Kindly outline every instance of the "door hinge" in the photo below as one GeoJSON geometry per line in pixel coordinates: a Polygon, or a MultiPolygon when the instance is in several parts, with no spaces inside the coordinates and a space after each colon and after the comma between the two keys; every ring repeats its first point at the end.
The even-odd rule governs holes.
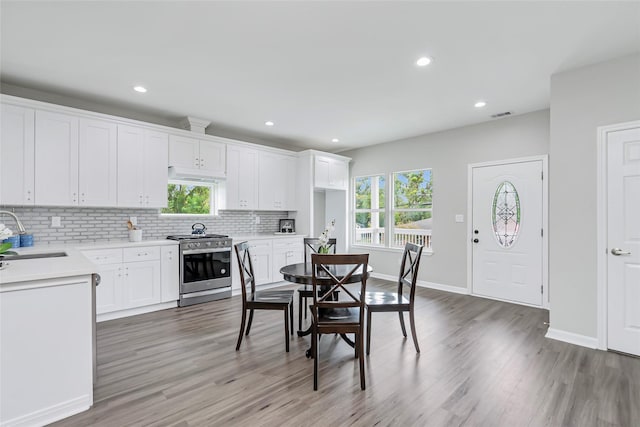
{"type": "Polygon", "coordinates": [[[541,294],[543,294],[543,286],[542,284],[540,288],[541,290],[541,294]]]}

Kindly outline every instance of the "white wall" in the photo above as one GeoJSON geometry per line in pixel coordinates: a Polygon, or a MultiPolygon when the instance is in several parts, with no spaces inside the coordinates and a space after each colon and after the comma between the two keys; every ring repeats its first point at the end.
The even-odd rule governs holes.
{"type": "MultiPolygon", "coordinates": [[[[350,177],[422,168],[432,168],[434,189],[433,202],[433,256],[424,256],[418,279],[444,285],[466,287],[467,169],[467,165],[471,163],[547,154],[549,146],[549,110],[540,111],[446,131],[378,145],[342,153],[352,158],[350,177]],[[465,215],[465,223],[454,223],[456,213],[465,215]]],[[[398,275],[400,253],[367,249],[370,254],[370,262],[376,272],[394,276],[398,275]]],[[[351,252],[362,252],[358,247],[351,252]]]]}
{"type": "Polygon", "coordinates": [[[640,54],[553,75],[551,79],[550,167],[550,229],[549,238],[550,254],[549,277],[551,305],[550,321],[551,328],[596,338],[597,332],[596,229],[596,165],[597,127],[640,119],[640,54]]]}

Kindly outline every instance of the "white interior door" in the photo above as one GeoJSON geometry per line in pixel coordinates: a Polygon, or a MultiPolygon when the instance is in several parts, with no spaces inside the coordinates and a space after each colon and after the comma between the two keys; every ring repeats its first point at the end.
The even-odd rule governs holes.
{"type": "Polygon", "coordinates": [[[543,208],[542,159],[530,161],[496,165],[472,167],[472,294],[540,306],[542,302],[543,279],[542,270],[543,242],[542,232],[543,208]]]}
{"type": "Polygon", "coordinates": [[[608,348],[632,354],[640,355],[640,128],[636,128],[609,133],[607,139],[607,227],[608,243],[607,278],[608,348]]]}

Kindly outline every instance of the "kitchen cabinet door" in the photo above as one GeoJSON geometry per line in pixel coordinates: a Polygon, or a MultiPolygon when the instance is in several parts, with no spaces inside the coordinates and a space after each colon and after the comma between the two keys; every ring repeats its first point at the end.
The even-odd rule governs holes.
{"type": "Polygon", "coordinates": [[[35,113],[33,109],[3,104],[1,108],[0,145],[0,204],[13,205],[34,205],[35,151],[35,113]]]}
{"type": "Polygon", "coordinates": [[[125,292],[124,304],[125,308],[132,308],[159,303],[161,302],[161,274],[160,261],[152,261],[132,262],[123,264],[124,270],[124,294],[125,292]]]}
{"type": "Polygon", "coordinates": [[[39,205],[60,206],[78,206],[78,144],[79,136],[78,131],[79,121],[78,117],[62,114],[43,111],[36,111],[35,122],[35,204],[39,205]]]}
{"type": "Polygon", "coordinates": [[[160,132],[145,130],[145,139],[143,161],[143,172],[144,207],[155,208],[167,207],[168,199],[167,193],[168,177],[168,134],[160,132]]]}
{"type": "Polygon", "coordinates": [[[161,249],[161,302],[177,301],[179,297],[179,250],[178,245],[173,246],[163,246],[161,249]]]}
{"type": "Polygon", "coordinates": [[[256,285],[259,285],[272,282],[272,260],[273,255],[272,240],[266,239],[262,240],[249,241],[249,248],[255,277],[256,285]]]}
{"type": "Polygon", "coordinates": [[[282,281],[283,279],[280,269],[287,265],[303,262],[303,248],[302,237],[298,238],[286,239],[273,239],[273,267],[272,280],[275,282],[282,281]]]}
{"type": "Polygon", "coordinates": [[[227,176],[226,187],[227,209],[236,210],[252,210],[257,209],[257,180],[258,156],[257,151],[236,146],[227,146],[227,176]]]}
{"type": "Polygon", "coordinates": [[[120,207],[143,207],[144,197],[143,165],[144,161],[144,133],[143,129],[124,125],[118,125],[117,132],[118,137],[117,144],[118,149],[117,156],[117,205],[120,207]]]}
{"type": "Polygon", "coordinates": [[[79,206],[88,206],[112,207],[117,205],[117,125],[111,122],[87,119],[80,119],[79,128],[79,206]]]}
{"type": "Polygon", "coordinates": [[[115,264],[99,265],[98,272],[101,279],[100,283],[96,288],[96,314],[101,314],[116,311],[123,308],[123,280],[122,275],[123,267],[121,263],[115,264]]]}
{"type": "Polygon", "coordinates": [[[169,140],[169,166],[171,166],[188,169],[192,171],[198,171],[199,167],[200,147],[200,142],[196,139],[182,136],[170,135],[169,140]]]}
{"type": "Polygon", "coordinates": [[[200,141],[199,148],[199,164],[200,172],[209,176],[222,177],[226,177],[226,144],[212,141],[200,141]]]}
{"type": "Polygon", "coordinates": [[[314,163],[315,168],[314,177],[314,183],[315,187],[320,188],[347,190],[348,182],[348,163],[343,161],[331,158],[319,156],[316,156],[314,163]]]}
{"type": "Polygon", "coordinates": [[[285,179],[284,185],[285,193],[283,210],[290,211],[297,211],[296,190],[297,168],[297,158],[289,156],[285,156],[285,165],[284,163],[285,179]]]}

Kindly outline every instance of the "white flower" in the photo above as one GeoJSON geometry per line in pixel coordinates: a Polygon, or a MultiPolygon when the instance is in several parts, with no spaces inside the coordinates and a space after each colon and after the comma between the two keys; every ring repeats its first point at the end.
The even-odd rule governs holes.
{"type": "Polygon", "coordinates": [[[3,240],[13,235],[13,232],[4,225],[5,224],[0,224],[0,240],[3,240]]]}
{"type": "Polygon", "coordinates": [[[321,247],[329,249],[327,248],[328,244],[330,236],[330,235],[335,229],[335,218],[328,223],[326,229],[320,234],[319,239],[321,247]]]}

